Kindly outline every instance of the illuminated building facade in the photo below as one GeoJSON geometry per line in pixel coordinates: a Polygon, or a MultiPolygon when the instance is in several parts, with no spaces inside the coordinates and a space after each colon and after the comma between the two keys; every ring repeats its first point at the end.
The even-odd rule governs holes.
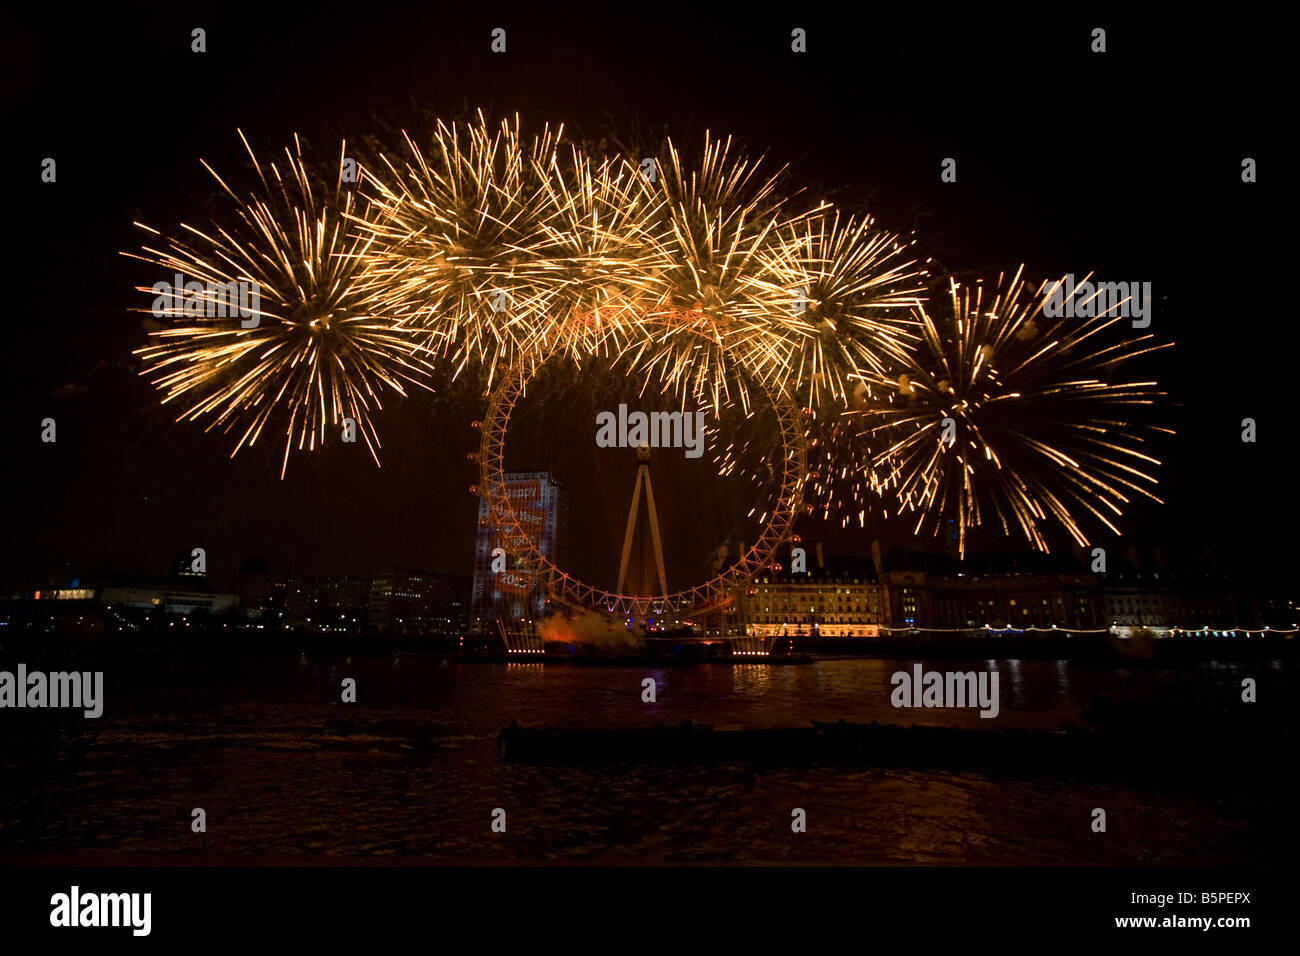
{"type": "MultiPolygon", "coordinates": [[[[547,598],[540,585],[526,568],[519,568],[505,551],[500,530],[490,523],[488,498],[480,496],[472,592],[471,629],[477,633],[492,632],[500,621],[512,626],[537,620],[543,615],[547,598]]],[[[539,552],[560,568],[566,564],[565,541],[567,535],[568,505],[566,490],[546,472],[506,473],[505,480],[508,494],[523,531],[532,538],[539,552]]]]}
{"type": "Polygon", "coordinates": [[[753,637],[785,636],[876,637],[881,623],[880,592],[873,567],[867,559],[824,560],[819,545],[812,567],[803,572],[763,572],[755,577],[746,595],[745,610],[746,632],[753,637]]]}

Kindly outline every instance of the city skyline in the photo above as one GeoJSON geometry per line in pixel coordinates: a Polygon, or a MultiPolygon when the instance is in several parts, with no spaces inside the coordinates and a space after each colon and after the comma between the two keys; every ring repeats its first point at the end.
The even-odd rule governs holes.
{"type": "MultiPolygon", "coordinates": [[[[961,560],[942,553],[874,550],[870,557],[826,554],[820,541],[798,541],[800,568],[760,573],[736,597],[723,629],[769,637],[874,637],[889,632],[995,631],[1105,633],[1125,638],[1142,627],[1157,635],[1292,634],[1298,607],[1295,593],[1271,590],[1267,583],[1237,578],[1208,561],[1170,563],[1161,552],[1113,555],[1107,571],[1092,570],[1085,555],[1061,556],[1035,552],[961,560]]],[[[495,639],[496,617],[536,624],[552,613],[541,593],[524,585],[494,593],[482,590],[479,577],[409,569],[299,576],[274,574],[258,563],[242,568],[230,593],[219,592],[204,575],[186,570],[183,556],[173,576],[117,574],[69,583],[70,587],[11,596],[48,602],[135,608],[264,627],[357,634],[397,632],[418,636],[468,636],[495,639]]],[[[475,545],[475,556],[497,537],[481,526],[475,545]]],[[[540,475],[512,476],[520,487],[535,486],[540,475]]],[[[716,622],[695,624],[696,631],[712,632],[716,622]]]]}

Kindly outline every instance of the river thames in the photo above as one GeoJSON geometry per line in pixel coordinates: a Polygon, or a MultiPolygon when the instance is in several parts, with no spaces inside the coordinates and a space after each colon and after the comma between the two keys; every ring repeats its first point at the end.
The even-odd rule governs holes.
{"type": "Polygon", "coordinates": [[[1042,729],[1075,723],[1097,695],[1150,706],[1238,700],[1243,676],[1261,679],[1272,695],[1294,690],[1294,667],[1273,662],[1114,669],[1059,661],[926,661],[926,668],[999,671],[1001,704],[996,720],[981,720],[977,709],[894,709],[889,676],[912,665],[903,660],[828,659],[800,665],[714,664],[668,667],[469,662],[446,658],[200,657],[174,653],[104,662],[104,713],[100,719],[31,710],[0,714],[0,856],[39,861],[346,864],[382,860],[435,864],[570,863],[628,864],[699,863],[873,865],[1250,865],[1273,862],[1284,852],[1276,828],[1284,816],[1281,791],[1237,779],[1230,753],[1206,753],[1204,766],[1179,782],[1047,776],[1030,767],[999,775],[835,766],[793,767],[737,763],[534,766],[506,763],[497,756],[497,734],[508,724],[629,729],[686,722],[755,728],[807,726],[810,720],[1042,729]],[[1090,813],[1099,806],[1108,812],[1107,833],[1092,833],[1090,813]],[[790,832],[794,808],[806,810],[807,833],[790,832]],[[356,680],[356,703],[341,702],[343,679],[356,680]],[[657,702],[642,702],[642,681],[655,678],[657,702]],[[191,831],[194,808],[205,810],[207,831],[191,831]],[[506,833],[490,829],[497,808],[506,812],[506,833]]]}

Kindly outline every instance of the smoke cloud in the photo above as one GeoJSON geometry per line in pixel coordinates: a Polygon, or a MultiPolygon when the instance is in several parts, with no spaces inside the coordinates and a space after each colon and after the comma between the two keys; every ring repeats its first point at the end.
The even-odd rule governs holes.
{"type": "Polygon", "coordinates": [[[623,622],[603,614],[589,612],[568,617],[558,614],[541,621],[538,626],[539,636],[545,641],[557,641],[571,644],[575,643],[595,647],[624,649],[636,646],[636,639],[625,627],[623,622]]]}

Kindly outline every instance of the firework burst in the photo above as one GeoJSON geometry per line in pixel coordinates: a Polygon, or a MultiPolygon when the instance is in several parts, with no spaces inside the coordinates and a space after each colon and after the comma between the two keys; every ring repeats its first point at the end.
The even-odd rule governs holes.
{"type": "Polygon", "coordinates": [[[786,290],[785,309],[772,309],[766,314],[780,326],[780,334],[797,344],[786,374],[793,390],[808,407],[819,408],[824,402],[844,406],[849,402],[861,372],[883,373],[886,361],[901,361],[919,336],[909,328],[911,308],[920,304],[928,272],[913,256],[913,242],[876,228],[871,217],[842,219],[837,210],[822,210],[785,227],[782,241],[769,249],[763,265],[773,284],[786,290]]]}
{"type": "Polygon", "coordinates": [[[1050,319],[1043,314],[1043,288],[1034,296],[1018,272],[987,291],[982,283],[964,287],[951,280],[947,310],[937,320],[931,307],[915,310],[923,337],[912,363],[895,378],[876,377],[871,382],[882,394],[893,389],[888,402],[852,415],[869,439],[881,441],[885,482],[902,510],[917,512],[916,531],[938,531],[949,518],[956,523],[959,552],[964,555],[968,530],[988,524],[1045,551],[1047,525],[1057,523],[1081,546],[1089,542],[1080,520],[1093,519],[1116,534],[1115,521],[1136,495],[1155,500],[1153,469],[1160,463],[1146,451],[1146,437],[1163,429],[1136,425],[1164,395],[1153,381],[1123,379],[1120,364],[1160,348],[1149,335],[1122,336],[1120,317],[1073,320],[1050,319]]]}
{"type": "MultiPolygon", "coordinates": [[[[182,235],[169,240],[163,250],[144,246],[143,255],[128,254],[197,283],[191,302],[201,308],[187,308],[178,297],[163,296],[161,311],[179,323],[151,333],[151,344],[137,351],[152,382],[165,393],[164,401],[185,407],[176,420],[208,420],[208,427],[239,435],[232,455],[269,432],[279,433],[284,443],[283,476],[291,449],[309,450],[325,444],[327,427],[342,428],[344,419],[351,418],[377,463],[380,444],[371,421],[385,386],[405,396],[404,383],[426,387],[428,368],[409,339],[376,310],[376,303],[359,282],[367,240],[348,237],[347,218],[357,214],[355,195],[342,184],[344,145],[333,187],[312,181],[296,137],[293,151],[286,149],[285,169],[261,165],[240,132],[260,183],[250,196],[242,198],[204,163],[225,192],[239,204],[233,223],[204,230],[181,224],[182,235]],[[243,282],[260,291],[256,327],[245,329],[237,319],[194,320],[216,296],[210,289],[237,286],[243,282]]],[[[146,232],[159,237],[158,231],[137,223],[146,232]]]]}
{"type": "Polygon", "coordinates": [[[670,140],[657,164],[666,226],[666,266],[650,274],[658,289],[657,301],[649,312],[657,329],[647,338],[632,344],[640,368],[683,393],[710,401],[715,408],[733,402],[748,408],[749,390],[734,365],[769,383],[779,383],[796,348],[771,318],[776,310],[790,308],[790,294],[762,268],[765,260],[775,256],[783,225],[792,226],[798,215],[786,216],[787,197],[777,189],[782,170],[770,176],[758,172],[759,163],[733,151],[730,140],[706,139],[699,168],[689,168],[670,140]]]}
{"type": "Polygon", "coordinates": [[[657,279],[672,263],[663,216],[664,199],[634,165],[622,158],[593,160],[571,144],[564,164],[554,155],[548,168],[535,171],[545,186],[548,204],[554,211],[546,220],[548,260],[530,264],[538,273],[545,274],[553,291],[549,310],[555,323],[547,322],[542,336],[551,340],[549,346],[581,364],[592,357],[608,358],[624,352],[628,345],[652,334],[645,321],[659,290],[657,279]]]}
{"type": "Polygon", "coordinates": [[[564,251],[556,235],[562,208],[554,201],[559,193],[546,178],[562,133],[546,130],[528,140],[520,135],[518,118],[493,130],[480,112],[476,124],[439,123],[427,149],[406,136],[407,159],[399,165],[381,155],[382,170],[367,176],[373,214],[355,218],[356,229],[370,240],[367,251],[367,284],[382,304],[431,353],[448,361],[457,376],[471,360],[488,368],[490,377],[498,365],[512,365],[520,356],[540,352],[562,310],[559,301],[570,285],[554,257],[564,251]]]}

